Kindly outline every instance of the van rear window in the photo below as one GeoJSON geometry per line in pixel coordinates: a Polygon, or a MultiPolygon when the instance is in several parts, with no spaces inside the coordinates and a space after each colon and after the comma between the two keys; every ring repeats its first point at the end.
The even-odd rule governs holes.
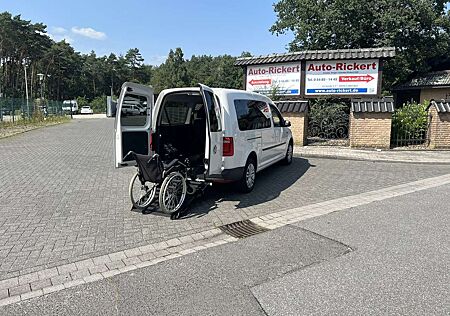
{"type": "Polygon", "coordinates": [[[164,125],[175,125],[184,124],[186,123],[187,115],[188,115],[189,107],[185,106],[185,104],[175,103],[169,103],[164,106],[162,116],[161,124],[164,125]]]}
{"type": "Polygon", "coordinates": [[[253,100],[235,99],[234,104],[238,121],[239,129],[242,131],[259,129],[271,127],[270,112],[267,103],[260,101],[253,100]],[[268,115],[265,114],[266,111],[268,115]]]}
{"type": "Polygon", "coordinates": [[[122,126],[145,126],[147,121],[147,108],[149,101],[146,96],[134,94],[127,93],[124,97],[121,106],[121,114],[120,112],[122,126]]]}

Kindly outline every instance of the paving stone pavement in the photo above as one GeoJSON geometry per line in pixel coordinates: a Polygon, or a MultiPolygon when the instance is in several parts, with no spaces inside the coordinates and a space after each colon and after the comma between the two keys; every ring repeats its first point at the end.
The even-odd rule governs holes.
{"type": "MultiPolygon", "coordinates": [[[[232,185],[224,185],[211,188],[205,197],[192,206],[190,214],[180,220],[173,221],[166,217],[132,212],[127,192],[128,183],[133,173],[133,168],[113,169],[113,119],[93,119],[89,120],[76,120],[68,124],[37,130],[0,141],[0,280],[23,276],[32,277],[32,272],[41,271],[52,274],[53,268],[65,265],[68,274],[72,263],[127,249],[194,234],[225,224],[341,197],[348,196],[421,179],[450,173],[450,166],[440,166],[380,163],[371,162],[296,158],[291,166],[275,166],[258,174],[257,185],[252,194],[244,195],[234,193],[232,185]]],[[[38,279],[29,284],[37,289],[46,287],[38,279]]],[[[19,287],[13,290],[19,293],[29,288],[19,287]]],[[[65,282],[61,276],[55,283],[65,282]]]]}
{"type": "Polygon", "coordinates": [[[450,164],[450,150],[407,150],[399,148],[393,150],[359,149],[355,149],[347,147],[331,146],[304,146],[295,148],[295,152],[299,157],[312,158],[321,158],[344,159],[358,160],[379,161],[411,163],[444,164],[450,164]]]}

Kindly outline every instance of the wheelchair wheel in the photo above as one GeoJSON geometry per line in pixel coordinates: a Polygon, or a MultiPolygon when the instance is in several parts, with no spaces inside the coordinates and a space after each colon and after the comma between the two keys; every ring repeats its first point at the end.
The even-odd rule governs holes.
{"type": "Polygon", "coordinates": [[[159,197],[159,203],[161,211],[168,214],[172,214],[178,211],[182,206],[185,200],[187,192],[187,188],[186,181],[185,177],[179,172],[172,172],[165,178],[161,186],[159,197]]]}
{"type": "Polygon", "coordinates": [[[151,204],[154,199],[156,194],[157,184],[149,182],[141,183],[138,172],[136,173],[131,180],[129,187],[129,195],[134,208],[141,210],[145,209],[151,204]]]}

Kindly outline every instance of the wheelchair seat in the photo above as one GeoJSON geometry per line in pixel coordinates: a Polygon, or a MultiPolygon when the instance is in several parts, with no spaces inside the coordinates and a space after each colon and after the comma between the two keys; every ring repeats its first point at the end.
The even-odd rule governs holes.
{"type": "Polygon", "coordinates": [[[178,159],[174,159],[168,163],[167,164],[163,162],[163,166],[164,170],[170,169],[172,167],[179,161],[178,159]]]}

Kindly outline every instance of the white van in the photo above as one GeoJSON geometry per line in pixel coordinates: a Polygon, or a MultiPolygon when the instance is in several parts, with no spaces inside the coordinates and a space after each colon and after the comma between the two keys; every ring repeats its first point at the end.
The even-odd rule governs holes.
{"type": "Polygon", "coordinates": [[[71,110],[73,114],[77,114],[79,110],[78,104],[76,100],[64,100],[63,103],[62,110],[66,112],[70,112],[71,110]]]}
{"type": "Polygon", "coordinates": [[[256,173],[279,161],[283,161],[287,164],[292,163],[293,149],[293,138],[289,128],[290,122],[285,120],[271,100],[265,96],[255,93],[239,90],[210,88],[201,84],[197,87],[169,89],[161,91],[155,104],[152,87],[127,82],[123,84],[118,104],[115,129],[115,166],[119,167],[134,163],[123,158],[130,151],[145,154],[157,153],[165,160],[182,157],[189,158],[191,166],[195,166],[196,173],[206,181],[217,182],[225,182],[238,181],[242,191],[249,192],[254,188],[256,173]],[[146,115],[128,113],[124,114],[121,108],[129,97],[139,101],[142,106],[146,105],[146,115]]]}

